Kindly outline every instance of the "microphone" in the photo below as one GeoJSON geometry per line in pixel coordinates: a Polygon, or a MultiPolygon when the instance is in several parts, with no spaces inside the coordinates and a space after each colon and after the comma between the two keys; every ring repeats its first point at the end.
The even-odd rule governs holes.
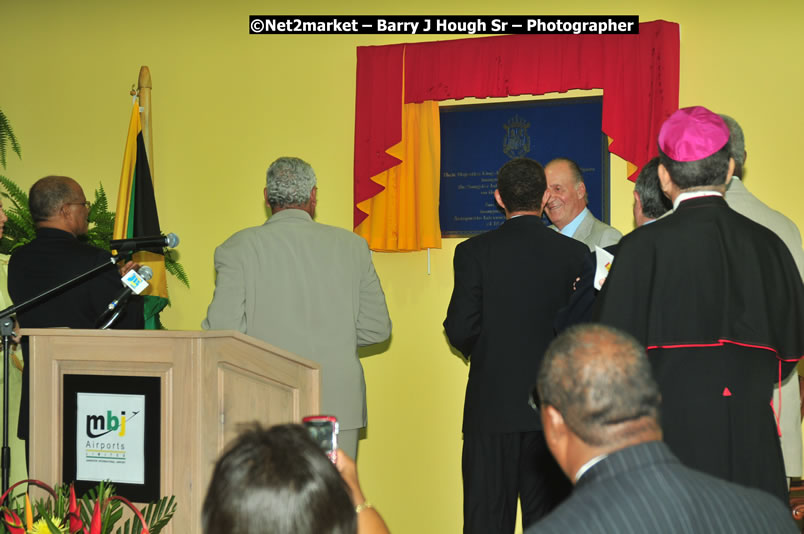
{"type": "Polygon", "coordinates": [[[139,271],[130,270],[121,280],[125,287],[117,297],[109,303],[104,311],[96,322],[96,326],[102,329],[106,329],[115,321],[122,310],[117,308],[122,304],[124,304],[132,293],[139,294],[148,287],[147,280],[151,279],[153,275],[153,271],[151,267],[147,266],[141,266],[139,271]],[[112,314],[111,318],[105,325],[100,326],[103,321],[112,314]]]}
{"type": "Polygon", "coordinates": [[[179,244],[179,239],[177,235],[173,233],[165,235],[147,236],[119,239],[110,241],[110,248],[122,252],[134,251],[146,248],[152,248],[154,247],[161,248],[165,247],[174,248],[179,244]]]}

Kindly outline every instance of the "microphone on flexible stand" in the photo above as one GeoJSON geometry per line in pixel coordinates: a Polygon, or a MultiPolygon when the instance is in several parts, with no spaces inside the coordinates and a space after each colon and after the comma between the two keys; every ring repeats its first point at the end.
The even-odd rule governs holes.
{"type": "Polygon", "coordinates": [[[141,266],[139,271],[130,270],[121,280],[125,287],[117,297],[111,301],[96,322],[96,328],[107,329],[116,321],[123,309],[121,305],[124,304],[132,293],[139,294],[148,287],[147,280],[151,279],[153,275],[153,270],[148,266],[141,266]],[[103,322],[111,315],[108,321],[103,322]]]}
{"type": "Polygon", "coordinates": [[[165,235],[148,236],[128,238],[118,239],[110,241],[110,248],[116,250],[120,253],[129,252],[147,248],[175,248],[179,243],[179,239],[177,235],[173,233],[165,235]]]}

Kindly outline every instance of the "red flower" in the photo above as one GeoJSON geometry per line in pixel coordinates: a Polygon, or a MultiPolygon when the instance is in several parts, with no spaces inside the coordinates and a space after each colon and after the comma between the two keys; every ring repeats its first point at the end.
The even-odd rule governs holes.
{"type": "Polygon", "coordinates": [[[14,512],[7,509],[3,509],[4,517],[4,522],[9,531],[10,534],[25,534],[25,530],[22,524],[20,517],[14,512]]]}
{"type": "Polygon", "coordinates": [[[80,517],[80,510],[77,504],[73,483],[72,485],[71,483],[69,493],[69,508],[67,516],[69,519],[69,530],[70,534],[83,534],[83,523],[80,517]]]}
{"type": "Polygon", "coordinates": [[[93,514],[90,527],[88,534],[101,534],[101,514],[100,509],[99,500],[95,502],[93,514]]]}

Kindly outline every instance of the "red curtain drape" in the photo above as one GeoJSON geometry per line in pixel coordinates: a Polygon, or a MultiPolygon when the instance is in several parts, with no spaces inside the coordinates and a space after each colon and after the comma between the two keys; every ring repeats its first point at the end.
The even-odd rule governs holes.
{"type": "Polygon", "coordinates": [[[356,205],[383,190],[370,178],[399,163],[398,159],[387,154],[385,150],[400,141],[403,86],[405,103],[476,97],[499,97],[597,88],[604,90],[602,129],[612,140],[609,150],[639,168],[657,154],[656,140],[661,123],[678,108],[679,72],[679,24],[663,21],[640,23],[639,35],[516,35],[358,48],[354,172],[354,226],[358,225],[366,216],[356,205]]]}

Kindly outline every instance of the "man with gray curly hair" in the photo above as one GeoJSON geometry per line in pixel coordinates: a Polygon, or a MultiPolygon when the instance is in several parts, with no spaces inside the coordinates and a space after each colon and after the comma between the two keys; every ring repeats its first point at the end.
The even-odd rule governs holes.
{"type": "Polygon", "coordinates": [[[314,361],[322,366],[322,412],[337,416],[340,425],[339,446],[352,457],[356,456],[359,431],[367,422],[364,374],[357,352],[357,347],[383,342],[390,336],[391,324],[383,291],[373,265],[366,241],[352,232],[313,221],[317,200],[316,176],[311,166],[299,158],[281,157],[268,167],[264,199],[273,214],[263,225],[238,231],[215,250],[215,264],[217,275],[214,296],[202,325],[204,329],[237,330],[314,361]]]}
{"type": "Polygon", "coordinates": [[[277,209],[284,209],[292,207],[303,207],[311,197],[314,201],[317,189],[315,174],[311,166],[301,159],[292,157],[284,157],[278,159],[271,164],[267,172],[265,194],[266,201],[274,213],[277,209]]]}

